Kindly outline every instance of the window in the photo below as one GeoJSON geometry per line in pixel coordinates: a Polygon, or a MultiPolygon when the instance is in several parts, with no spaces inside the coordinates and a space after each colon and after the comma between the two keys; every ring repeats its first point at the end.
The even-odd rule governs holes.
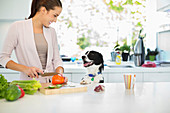
{"type": "Polygon", "coordinates": [[[106,60],[111,58],[110,52],[113,51],[115,45],[117,40],[121,45],[125,43],[132,46],[132,40],[135,40],[140,29],[144,26],[146,21],[145,10],[146,2],[143,0],[137,0],[132,2],[132,0],[96,0],[74,0],[66,1],[68,0],[63,0],[63,10],[61,14],[58,19],[58,22],[52,26],[56,29],[60,46],[60,54],[65,55],[71,57],[79,57],[83,54],[88,50],[96,50],[104,54],[105,54],[104,59],[106,60]]]}

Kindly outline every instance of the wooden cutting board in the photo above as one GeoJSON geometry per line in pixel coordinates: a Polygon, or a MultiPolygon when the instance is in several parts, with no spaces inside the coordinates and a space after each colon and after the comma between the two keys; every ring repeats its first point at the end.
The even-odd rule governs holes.
{"type": "Polygon", "coordinates": [[[51,86],[51,83],[43,83],[41,84],[42,86],[39,91],[44,94],[47,95],[60,94],[71,93],[86,92],[87,90],[87,86],[78,84],[79,83],[72,83],[70,86],[72,87],[69,87],[69,84],[65,85],[67,86],[62,85],[64,86],[58,89],[48,89],[44,88],[49,86],[50,84],[51,86]]]}

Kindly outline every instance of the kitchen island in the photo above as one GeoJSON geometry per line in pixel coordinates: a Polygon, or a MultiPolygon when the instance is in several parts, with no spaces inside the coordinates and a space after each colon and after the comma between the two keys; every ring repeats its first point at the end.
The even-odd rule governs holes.
{"type": "Polygon", "coordinates": [[[39,92],[38,92],[33,95],[27,95],[23,98],[16,100],[18,101],[9,102],[4,99],[0,99],[0,113],[169,113],[170,111],[170,106],[169,108],[170,102],[170,82],[146,82],[142,83],[136,83],[135,86],[134,90],[125,90],[124,83],[107,83],[101,84],[105,86],[105,91],[103,92],[94,92],[93,89],[95,85],[90,85],[87,92],[77,93],[64,94],[48,95],[44,95],[39,92]]]}

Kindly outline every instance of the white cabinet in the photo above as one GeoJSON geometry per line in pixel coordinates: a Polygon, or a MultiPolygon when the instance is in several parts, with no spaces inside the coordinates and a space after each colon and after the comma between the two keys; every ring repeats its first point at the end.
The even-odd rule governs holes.
{"type": "MultiPolygon", "coordinates": [[[[157,73],[153,72],[134,72],[133,74],[137,75],[136,76],[136,82],[170,82],[170,73],[166,72],[160,72],[162,73],[155,72],[157,73]]],[[[104,78],[104,82],[107,83],[120,83],[124,82],[124,80],[123,75],[126,74],[126,72],[117,72],[113,73],[114,72],[110,73],[104,73],[102,74],[104,78]]],[[[72,73],[70,81],[71,80],[73,82],[79,83],[81,80],[86,74],[87,73],[72,73]]],[[[128,74],[128,71],[127,73],[128,74]]]]}
{"type": "MultiPolygon", "coordinates": [[[[124,71],[123,73],[121,72],[119,73],[109,73],[108,76],[108,83],[120,82],[124,82],[124,80],[123,75],[127,73],[128,75],[128,72],[125,73],[124,71]]],[[[136,82],[142,82],[143,80],[143,73],[132,73],[136,75],[136,82]]]]}
{"type": "Polygon", "coordinates": [[[124,81],[123,76],[124,73],[120,73],[122,72],[118,73],[109,73],[108,75],[108,79],[107,77],[108,81],[106,82],[110,83],[119,82],[124,82],[123,79],[124,81]]]}
{"type": "Polygon", "coordinates": [[[134,73],[136,76],[136,82],[143,82],[143,73],[134,73]]]}
{"type": "Polygon", "coordinates": [[[20,74],[16,74],[10,73],[12,74],[2,74],[5,78],[5,80],[6,78],[8,82],[12,82],[14,80],[20,80],[20,74]]]}
{"type": "Polygon", "coordinates": [[[72,82],[79,83],[80,83],[80,82],[82,79],[86,74],[86,73],[81,74],[83,73],[73,73],[72,76],[72,82]]]}
{"type": "Polygon", "coordinates": [[[152,72],[154,73],[144,73],[144,82],[170,82],[170,73],[156,73],[152,72]]]}
{"type": "MultiPolygon", "coordinates": [[[[72,76],[71,81],[73,82],[80,83],[80,81],[81,81],[84,76],[85,78],[86,73],[72,73],[72,76]]],[[[102,75],[104,78],[104,82],[107,83],[108,81],[108,74],[104,73],[102,75]]]]}
{"type": "Polygon", "coordinates": [[[102,75],[104,78],[104,83],[108,83],[108,74],[106,73],[102,73],[102,75]]]}
{"type": "Polygon", "coordinates": [[[170,0],[157,0],[157,11],[168,11],[170,8],[170,0]]]}
{"type": "MultiPolygon", "coordinates": [[[[163,68],[157,67],[159,68],[135,68],[132,70],[124,68],[123,70],[114,69],[110,70],[105,70],[102,74],[104,78],[104,82],[107,83],[120,83],[124,82],[123,74],[135,74],[136,76],[136,82],[170,82],[170,68],[168,67],[161,67],[163,68]]],[[[66,76],[70,82],[80,83],[81,79],[87,74],[87,71],[83,68],[73,67],[75,68],[68,67],[70,68],[65,68],[65,71],[64,76],[66,76]]],[[[19,72],[5,69],[6,68],[0,68],[0,74],[3,74],[5,77],[9,82],[13,80],[19,80],[20,76],[19,72]]]]}
{"type": "Polygon", "coordinates": [[[69,80],[71,83],[72,79],[72,74],[70,73],[64,73],[64,76],[68,78],[68,82],[69,80]]]}

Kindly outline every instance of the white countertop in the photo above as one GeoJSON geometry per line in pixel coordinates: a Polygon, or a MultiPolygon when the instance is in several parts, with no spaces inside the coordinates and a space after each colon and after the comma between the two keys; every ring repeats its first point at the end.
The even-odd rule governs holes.
{"type": "Polygon", "coordinates": [[[4,99],[0,99],[0,113],[170,113],[170,106],[169,108],[170,102],[170,82],[164,82],[160,83],[156,82],[158,83],[136,83],[135,85],[135,89],[133,90],[125,90],[124,85],[124,83],[107,83],[103,84],[105,87],[105,91],[100,93],[94,92],[92,86],[88,89],[88,92],[79,93],[65,94],[48,95],[44,95],[38,92],[33,95],[26,95],[25,97],[13,102],[8,102],[4,99]]]}
{"type": "MultiPolygon", "coordinates": [[[[104,70],[103,73],[110,73],[115,72],[113,73],[118,72],[118,73],[123,72],[135,72],[133,73],[142,72],[165,72],[170,73],[170,67],[136,67],[134,64],[134,62],[122,62],[121,65],[116,65],[115,62],[107,62],[105,63],[107,66],[104,66],[104,70]],[[132,66],[132,68],[129,68],[125,66],[132,66]],[[113,66],[112,68],[108,67],[109,66],[113,66]]],[[[65,62],[64,64],[65,72],[67,73],[71,72],[76,73],[80,73],[85,72],[83,73],[87,72],[87,69],[85,67],[84,68],[82,64],[78,64],[75,62],[76,63],[72,62],[74,63],[69,62],[65,62]]]]}
{"type": "MultiPolygon", "coordinates": [[[[140,67],[126,68],[116,67],[112,68],[105,66],[104,69],[103,73],[118,72],[169,72],[170,74],[170,67],[158,67],[152,68],[144,67],[140,67]]],[[[88,70],[82,66],[78,66],[66,65],[68,66],[64,66],[65,72],[67,73],[71,72],[75,72],[80,73],[85,72],[88,70]]]]}
{"type": "MultiPolygon", "coordinates": [[[[146,67],[138,67],[134,66],[134,63],[132,62],[125,62],[120,65],[120,67],[113,62],[106,63],[109,65],[114,66],[114,68],[111,68],[107,66],[104,66],[104,70],[103,73],[121,72],[135,72],[133,73],[142,72],[165,72],[170,73],[170,67],[157,67],[153,68],[149,67],[150,68],[146,67]],[[131,66],[134,68],[127,68],[127,67],[125,68],[124,66],[131,66]]],[[[84,66],[83,68],[83,64],[77,64],[77,62],[64,62],[64,66],[63,64],[65,71],[65,73],[86,73],[87,71],[87,70],[84,66]]],[[[19,72],[8,69],[2,68],[0,68],[0,73],[19,73],[19,72]]]]}

